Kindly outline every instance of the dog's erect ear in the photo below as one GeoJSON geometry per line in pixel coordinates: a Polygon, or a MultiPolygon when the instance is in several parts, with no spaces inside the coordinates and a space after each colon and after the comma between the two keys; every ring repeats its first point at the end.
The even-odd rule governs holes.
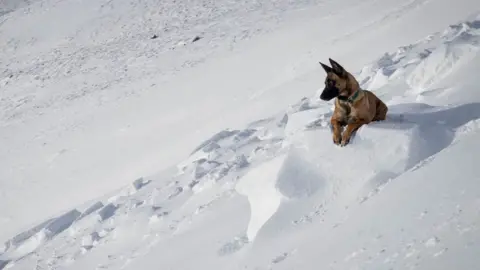
{"type": "Polygon", "coordinates": [[[344,68],[339,64],[335,61],[330,58],[329,59],[330,64],[331,62],[332,69],[334,73],[341,77],[345,77],[346,76],[346,72],[344,68]]]}
{"type": "Polygon", "coordinates": [[[327,73],[332,72],[333,72],[332,68],[320,62],[319,62],[324,69],[327,73]]]}

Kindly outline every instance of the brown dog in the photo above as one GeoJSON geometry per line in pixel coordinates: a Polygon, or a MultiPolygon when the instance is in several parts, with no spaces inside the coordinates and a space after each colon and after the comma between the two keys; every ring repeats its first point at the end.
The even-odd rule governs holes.
{"type": "Polygon", "coordinates": [[[334,111],[330,121],[333,128],[333,139],[334,143],[344,146],[349,143],[352,133],[357,130],[363,125],[375,121],[385,120],[388,109],[385,103],[380,100],[376,95],[369,91],[360,89],[359,84],[355,78],[340,65],[336,62],[329,58],[332,68],[320,62],[327,74],[325,81],[325,87],[320,96],[321,99],[327,101],[336,98],[334,111]],[[342,127],[346,125],[346,130],[342,133],[342,127]]]}

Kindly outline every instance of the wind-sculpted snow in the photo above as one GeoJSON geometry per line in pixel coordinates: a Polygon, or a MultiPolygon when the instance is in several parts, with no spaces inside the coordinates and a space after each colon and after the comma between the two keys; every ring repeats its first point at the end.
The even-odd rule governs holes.
{"type": "MultiPolygon", "coordinates": [[[[0,255],[0,269],[311,269],[319,266],[332,269],[370,268],[375,269],[436,269],[444,264],[452,266],[456,257],[464,258],[456,265],[470,266],[478,264],[478,210],[480,194],[478,187],[476,165],[480,127],[480,99],[458,104],[418,101],[420,96],[428,100],[427,92],[438,98],[448,88],[435,88],[450,76],[460,76],[479,59],[477,54],[480,23],[475,17],[469,21],[454,25],[421,41],[386,54],[361,70],[358,75],[364,87],[379,93],[389,104],[387,120],[362,126],[345,148],[334,145],[329,120],[332,114],[331,104],[318,100],[320,89],[311,97],[305,97],[283,111],[236,128],[221,130],[199,144],[184,161],[158,174],[134,178],[130,184],[109,194],[39,222],[6,241],[0,255]]],[[[457,88],[458,94],[465,94],[463,88],[457,88]]]]}
{"type": "MultiPolygon", "coordinates": [[[[212,167],[201,166],[207,161],[191,160],[190,167],[203,169],[202,175],[188,173],[187,169],[173,177],[167,186],[156,186],[154,181],[139,180],[134,181],[133,187],[141,187],[135,192],[130,192],[131,187],[126,187],[125,192],[109,198],[110,203],[104,206],[99,202],[87,207],[84,215],[79,212],[67,221],[62,217],[55,219],[66,225],[56,226],[57,221],[45,223],[35,231],[44,231],[48,228],[56,228],[56,239],[42,237],[38,234],[25,236],[24,244],[10,244],[2,259],[14,261],[35,251],[47,254],[59,252],[55,247],[55,241],[67,241],[70,247],[64,251],[66,257],[55,263],[66,263],[65,259],[76,260],[91,250],[104,246],[113,240],[111,232],[124,230],[130,226],[141,226],[151,244],[138,244],[138,249],[147,252],[150,245],[171,233],[184,232],[218,203],[236,197],[235,191],[248,198],[250,210],[248,228],[244,228],[246,234],[220,248],[217,252],[221,256],[235,253],[257,239],[264,239],[265,235],[275,235],[278,228],[289,228],[312,222],[337,206],[335,202],[349,203],[363,203],[379,193],[384,186],[406,171],[422,165],[422,161],[446,148],[453,140],[455,130],[470,121],[480,117],[480,104],[471,104],[455,107],[434,107],[417,103],[391,106],[390,120],[363,127],[355,136],[351,145],[345,148],[340,148],[330,143],[331,132],[328,126],[308,129],[309,121],[304,121],[304,131],[297,131],[294,136],[279,141],[281,135],[277,133],[276,139],[255,140],[249,144],[237,147],[241,140],[232,139],[228,142],[220,140],[223,146],[216,150],[224,150],[212,156],[209,162],[217,165],[212,167]],[[322,210],[302,216],[315,202],[320,204],[322,210]],[[242,152],[232,153],[226,151],[230,146],[242,152]],[[217,168],[223,165],[223,175],[219,177],[217,168]],[[71,235],[60,233],[70,226],[71,235]],[[133,216],[137,222],[142,225],[131,224],[133,216]],[[98,218],[88,218],[97,212],[98,218]],[[139,186],[140,181],[150,184],[139,186]]],[[[278,132],[278,121],[273,121],[263,127],[263,133],[271,127],[278,132]]],[[[287,131],[290,125],[303,126],[291,120],[284,127],[287,131]]],[[[20,266],[31,261],[27,257],[17,262],[20,266]]],[[[305,111],[290,113],[289,119],[299,119],[294,115],[305,111]]],[[[111,259],[120,264],[127,259],[111,259]]],[[[244,133],[249,135],[255,134],[249,129],[244,133]]],[[[244,208],[238,213],[248,214],[244,208]]],[[[320,117],[324,122],[329,121],[324,117],[320,117]]],[[[8,243],[19,243],[13,239],[8,243]]]]}
{"type": "Polygon", "coordinates": [[[473,16],[471,20],[452,25],[444,31],[435,33],[422,40],[417,43],[400,47],[397,51],[390,53],[386,53],[378,60],[366,66],[357,74],[359,81],[364,88],[373,90],[383,92],[383,88],[391,87],[403,80],[411,90],[417,93],[427,92],[429,88],[434,87],[436,82],[439,82],[449,74],[456,71],[475,57],[480,47],[480,28],[479,26],[480,18],[473,16]]]}

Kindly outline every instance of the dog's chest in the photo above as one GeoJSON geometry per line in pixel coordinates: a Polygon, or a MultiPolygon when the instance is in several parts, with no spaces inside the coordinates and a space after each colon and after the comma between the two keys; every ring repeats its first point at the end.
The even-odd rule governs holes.
{"type": "Polygon", "coordinates": [[[345,124],[346,124],[357,118],[358,118],[358,112],[354,106],[350,103],[346,101],[342,101],[338,100],[337,103],[339,116],[338,114],[339,120],[345,124]]]}

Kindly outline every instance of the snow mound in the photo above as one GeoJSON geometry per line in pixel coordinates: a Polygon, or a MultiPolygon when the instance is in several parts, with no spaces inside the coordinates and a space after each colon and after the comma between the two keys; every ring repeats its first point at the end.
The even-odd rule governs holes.
{"type": "MultiPolygon", "coordinates": [[[[323,201],[322,207],[327,208],[330,203],[340,200],[347,205],[354,202],[362,203],[378,193],[382,187],[405,172],[421,166],[423,162],[449,146],[453,141],[457,129],[474,119],[480,118],[480,104],[470,104],[454,107],[437,107],[419,103],[392,105],[387,121],[373,123],[364,126],[356,133],[347,147],[341,148],[331,142],[331,131],[329,127],[308,128],[309,124],[305,115],[297,118],[292,116],[285,130],[289,130],[289,125],[295,126],[297,131],[302,125],[304,130],[289,138],[284,144],[289,145],[287,152],[250,170],[240,180],[236,189],[239,193],[247,197],[251,208],[251,215],[247,233],[249,240],[253,242],[264,226],[274,230],[286,226],[285,221],[297,218],[294,212],[301,212],[303,205],[294,206],[295,202],[313,197],[318,201],[323,201]],[[298,123],[291,119],[298,119],[298,123]],[[275,215],[285,216],[280,218],[275,215]]],[[[326,119],[325,114],[318,119],[326,119]]]]}
{"type": "Polygon", "coordinates": [[[382,93],[385,91],[382,87],[391,87],[400,82],[405,82],[406,86],[411,88],[416,93],[420,93],[428,90],[450,74],[474,59],[480,47],[480,21],[478,17],[474,15],[472,19],[449,26],[446,30],[432,34],[416,43],[406,46],[399,47],[396,52],[386,53],[377,60],[365,66],[356,76],[364,89],[376,90],[382,93]]]}
{"type": "MultiPolygon", "coordinates": [[[[411,88],[421,90],[427,89],[438,81],[443,78],[464,62],[471,60],[476,55],[479,48],[471,45],[471,43],[451,43],[440,46],[431,51],[429,56],[421,61],[407,78],[407,82],[411,88]]],[[[480,41],[480,36],[477,36],[478,41],[480,41]]]]}
{"type": "Polygon", "coordinates": [[[471,121],[480,118],[480,104],[476,103],[454,106],[441,106],[437,107],[419,103],[390,105],[387,121],[371,123],[359,129],[353,137],[351,144],[344,148],[339,148],[331,143],[331,131],[327,127],[311,131],[306,136],[302,136],[294,143],[305,149],[305,153],[312,155],[312,162],[317,165],[325,178],[339,183],[372,179],[376,182],[384,182],[390,179],[381,179],[381,174],[392,178],[415,167],[424,160],[448,147],[453,141],[457,130],[471,121]]]}

